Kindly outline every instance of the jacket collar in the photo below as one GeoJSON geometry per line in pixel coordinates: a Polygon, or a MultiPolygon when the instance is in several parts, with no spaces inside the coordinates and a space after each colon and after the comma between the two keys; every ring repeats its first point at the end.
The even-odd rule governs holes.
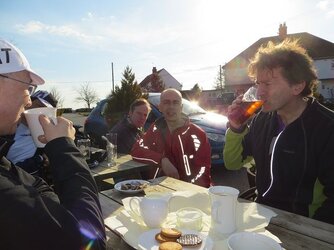
{"type": "Polygon", "coordinates": [[[0,158],[3,158],[1,157],[6,156],[10,147],[14,142],[13,138],[14,136],[15,135],[12,135],[8,136],[1,136],[0,139],[0,158]]]}

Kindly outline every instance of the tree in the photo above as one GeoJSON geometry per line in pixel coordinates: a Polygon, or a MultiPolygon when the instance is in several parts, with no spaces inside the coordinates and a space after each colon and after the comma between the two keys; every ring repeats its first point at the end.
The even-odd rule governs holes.
{"type": "Polygon", "coordinates": [[[161,93],[165,88],[165,86],[163,82],[157,72],[156,72],[151,75],[151,92],[156,92],[161,93]]]}
{"type": "Polygon", "coordinates": [[[165,88],[165,86],[158,73],[155,67],[154,66],[153,71],[150,77],[150,83],[146,86],[143,88],[148,92],[154,92],[161,93],[165,88]]]}
{"type": "Polygon", "coordinates": [[[140,87],[135,79],[135,75],[132,70],[128,65],[123,72],[123,77],[121,81],[121,87],[117,86],[115,87],[115,91],[108,96],[109,100],[106,107],[104,111],[104,115],[106,120],[110,121],[109,124],[110,128],[124,113],[128,112],[130,106],[132,102],[136,99],[143,97],[147,97],[148,96],[143,96],[142,91],[140,87]]]}
{"type": "Polygon", "coordinates": [[[215,88],[213,89],[220,90],[222,94],[223,93],[225,84],[225,74],[224,69],[220,66],[219,65],[219,70],[215,81],[213,87],[215,88]]]}
{"type": "Polygon", "coordinates": [[[82,101],[86,103],[87,108],[91,109],[91,104],[95,103],[99,100],[95,90],[90,87],[89,82],[86,83],[81,85],[80,87],[81,88],[77,90],[78,95],[76,98],[76,100],[80,102],[82,101]]]}
{"type": "Polygon", "coordinates": [[[64,99],[63,98],[60,93],[56,87],[52,87],[49,92],[58,102],[57,106],[59,107],[57,108],[62,108],[63,106],[64,99]]]}

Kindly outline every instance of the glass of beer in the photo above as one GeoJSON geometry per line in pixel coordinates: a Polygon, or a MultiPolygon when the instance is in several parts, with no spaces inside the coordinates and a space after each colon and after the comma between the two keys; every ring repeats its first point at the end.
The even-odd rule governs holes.
{"type": "Polygon", "coordinates": [[[252,86],[252,87],[248,89],[246,93],[243,96],[242,101],[239,106],[239,107],[234,110],[228,117],[229,120],[241,125],[245,123],[256,111],[262,107],[263,103],[263,101],[258,98],[257,93],[257,88],[256,86],[252,86]]]}

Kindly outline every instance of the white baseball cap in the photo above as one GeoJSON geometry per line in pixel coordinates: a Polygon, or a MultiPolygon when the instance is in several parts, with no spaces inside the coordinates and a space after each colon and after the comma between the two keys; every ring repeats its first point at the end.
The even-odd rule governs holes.
{"type": "Polygon", "coordinates": [[[45,81],[31,69],[29,64],[26,58],[20,50],[10,43],[0,38],[0,74],[4,74],[8,73],[17,72],[25,70],[29,72],[32,82],[32,84],[37,85],[45,84],[44,83],[45,81]]]}

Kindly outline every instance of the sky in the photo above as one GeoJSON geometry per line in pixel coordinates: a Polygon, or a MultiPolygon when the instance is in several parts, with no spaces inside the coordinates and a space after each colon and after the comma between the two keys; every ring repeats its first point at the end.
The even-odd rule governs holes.
{"type": "Polygon", "coordinates": [[[184,90],[191,89],[197,82],[202,89],[212,89],[220,67],[261,38],[277,35],[279,24],[286,22],[288,34],[306,32],[334,43],[334,0],[282,0],[278,1],[266,0],[143,0],[56,0],[52,1],[38,0],[13,0],[9,1],[1,1],[0,16],[0,36],[20,48],[28,59],[32,68],[46,80],[46,84],[38,88],[46,90],[56,88],[63,100],[63,107],[80,108],[86,105],[75,100],[82,85],[88,84],[102,100],[111,92],[112,86],[111,81],[112,77],[111,64],[113,63],[115,85],[119,85],[125,68],[129,66],[135,74],[138,83],[151,73],[153,67],[166,70],[182,84],[184,90]]]}

